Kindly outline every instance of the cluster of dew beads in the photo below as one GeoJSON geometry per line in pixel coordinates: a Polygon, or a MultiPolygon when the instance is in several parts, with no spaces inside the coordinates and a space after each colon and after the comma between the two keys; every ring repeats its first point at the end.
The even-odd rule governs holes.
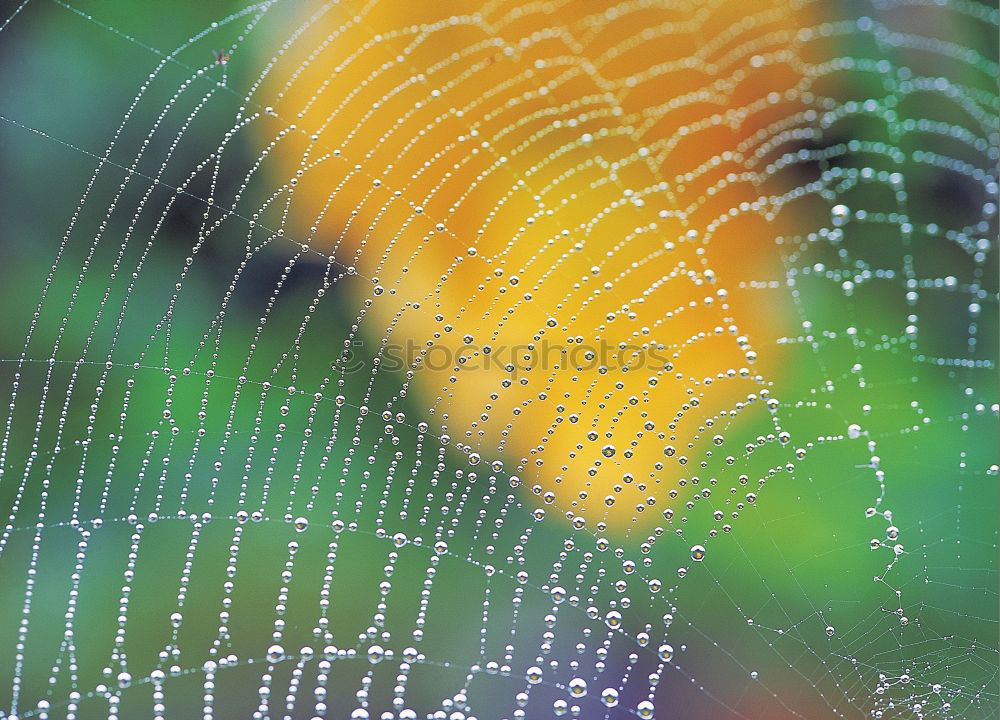
{"type": "Polygon", "coordinates": [[[10,263],[0,287],[7,315],[0,354],[0,504],[0,720],[170,719],[532,720],[536,718],[971,719],[996,717],[997,310],[998,8],[975,0],[754,0],[565,0],[268,2],[155,11],[118,0],[80,6],[60,1],[7,7],[0,42],[13,71],[0,74],[10,263]]]}

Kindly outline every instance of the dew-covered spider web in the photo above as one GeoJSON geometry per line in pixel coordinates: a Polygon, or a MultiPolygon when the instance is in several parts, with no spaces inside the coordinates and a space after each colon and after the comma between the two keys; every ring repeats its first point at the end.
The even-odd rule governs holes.
{"type": "Polygon", "coordinates": [[[308,718],[485,720],[495,718],[995,718],[997,713],[997,315],[998,7],[970,0],[558,0],[169,3],[15,0],[0,16],[0,112],[3,330],[0,334],[0,718],[308,718]]]}

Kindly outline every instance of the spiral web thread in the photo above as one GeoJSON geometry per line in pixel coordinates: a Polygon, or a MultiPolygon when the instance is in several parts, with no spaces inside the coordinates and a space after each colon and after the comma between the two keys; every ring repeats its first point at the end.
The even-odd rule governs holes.
{"type": "MultiPolygon", "coordinates": [[[[37,238],[37,252],[53,258],[37,299],[17,298],[2,365],[9,398],[1,443],[4,707],[7,718],[258,717],[989,717],[996,715],[996,239],[998,132],[996,8],[971,2],[771,5],[740,14],[729,3],[489,3],[470,12],[442,4],[396,24],[386,3],[256,3],[199,29],[172,52],[77,5],[55,0],[52,10],[149,60],[138,88],[102,150],[3,108],[8,137],[47,146],[91,168],[61,239],[37,238]],[[659,343],[672,367],[624,375],[582,372],[567,365],[471,375],[461,367],[429,371],[428,339],[450,349],[537,339],[546,332],[564,341],[636,338],[642,352],[659,343]],[[385,343],[416,339],[420,360],[396,373],[383,369],[385,343]],[[685,137],[753,125],[735,146],[685,137]],[[672,78],[702,73],[702,87],[674,95],[672,78]],[[748,216],[755,236],[751,238],[726,233],[748,216]],[[903,17],[935,19],[909,31],[903,17]]],[[[5,17],[0,40],[20,33],[35,4],[23,2],[5,17]]]]}

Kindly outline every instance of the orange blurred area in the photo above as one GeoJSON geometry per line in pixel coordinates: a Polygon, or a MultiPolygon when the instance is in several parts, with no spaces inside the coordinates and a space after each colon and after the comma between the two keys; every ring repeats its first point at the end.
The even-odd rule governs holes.
{"type": "Polygon", "coordinates": [[[764,171],[775,156],[763,138],[809,124],[801,97],[809,85],[793,49],[799,27],[816,23],[811,11],[783,1],[762,0],[748,16],[746,3],[625,3],[610,9],[585,1],[488,4],[473,12],[469,3],[350,3],[303,15],[285,29],[298,39],[277,56],[253,100],[272,109],[259,128],[277,189],[268,212],[279,214],[283,230],[371,281],[358,324],[368,342],[436,344],[438,356],[456,358],[444,368],[422,359],[406,379],[407,389],[473,461],[504,459],[507,471],[561,509],[622,528],[668,510],[666,493],[707,462],[718,428],[769,428],[760,393],[776,369],[754,347],[771,342],[792,322],[787,308],[746,301],[740,284],[784,278],[774,238],[795,230],[795,207],[777,199],[803,179],[764,171]]]}

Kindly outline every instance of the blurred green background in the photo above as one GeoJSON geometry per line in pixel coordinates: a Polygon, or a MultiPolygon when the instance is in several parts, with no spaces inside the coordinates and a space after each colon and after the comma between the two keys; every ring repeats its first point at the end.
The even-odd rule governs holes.
{"type": "MultiPolygon", "coordinates": [[[[2,219],[0,389],[18,394],[4,429],[0,486],[4,523],[0,561],[0,707],[7,717],[196,717],[211,703],[215,717],[313,717],[319,660],[325,646],[356,650],[359,657],[335,656],[326,680],[328,717],[346,717],[366,699],[373,716],[391,708],[399,661],[368,662],[365,648],[418,646],[423,656],[407,674],[406,707],[461,711],[443,701],[463,691],[478,718],[512,716],[530,658],[545,641],[558,664],[532,692],[527,718],[550,717],[569,677],[627,676],[618,712],[599,703],[600,679],[580,703],[580,717],[622,716],[639,701],[665,631],[676,653],[657,691],[657,718],[995,717],[997,706],[997,526],[996,7],[959,3],[910,14],[911,24],[973,54],[951,64],[907,46],[903,38],[859,32],[830,36],[828,55],[911,67],[913,76],[946,77],[966,89],[986,120],[930,93],[913,92],[894,107],[901,120],[927,118],[951,130],[915,125],[899,136],[865,114],[848,115],[825,130],[823,143],[846,150],[817,169],[841,168],[840,203],[869,212],[844,226],[842,240],[786,238],[776,246],[795,285],[769,290],[768,302],[794,303],[804,323],[795,335],[755,349],[780,356],[783,375],[773,392],[794,444],[737,454],[735,468],[715,457],[700,473],[721,483],[682,523],[667,523],[649,555],[640,547],[654,528],[609,538],[609,551],[586,547],[552,508],[537,522],[539,499],[484,464],[471,469],[420,424],[422,409],[399,397],[401,376],[324,383],[360,309],[358,279],[289,243],[270,242],[241,269],[247,242],[244,220],[209,210],[221,223],[187,272],[183,263],[203,228],[205,180],[174,196],[192,167],[217,148],[281,26],[281,6],[271,9],[236,63],[213,67],[212,49],[227,47],[258,8],[218,2],[35,2],[5,5],[0,33],[0,215],[2,219]],[[704,538],[716,508],[730,515],[743,502],[735,529],[712,539],[706,559],[677,582],[694,538],[704,538]],[[862,167],[905,174],[912,232],[886,216],[898,207],[887,187],[859,178],[862,167]],[[594,587],[598,621],[568,602],[560,606],[553,640],[545,640],[553,586],[594,587]],[[170,107],[123,190],[122,182],[160,111],[197,67],[209,68],[170,107]],[[977,178],[923,161],[920,152],[955,158],[981,171],[977,178]],[[326,280],[330,293],[297,344],[302,317],[326,280]],[[866,279],[849,295],[828,278],[826,268],[866,279]],[[615,602],[629,637],[608,632],[602,613],[615,602]],[[278,630],[287,658],[265,669],[278,630]],[[886,525],[896,525],[904,551],[895,561],[886,525]],[[663,592],[649,594],[638,575],[663,578],[663,592]],[[879,497],[893,519],[865,517],[879,497]],[[917,301],[907,302],[909,270],[920,280],[917,301]],[[223,325],[213,323],[237,270],[223,325]],[[203,664],[231,655],[239,661],[207,673],[203,664]],[[507,657],[510,672],[488,672],[486,662],[507,657]],[[261,512],[261,520],[238,520],[237,508],[261,512]],[[157,185],[150,183],[167,152],[172,157],[157,185]],[[624,574],[621,559],[634,558],[641,573],[624,574]],[[131,118],[103,158],[126,112],[131,118]],[[317,441],[302,445],[305,429],[315,428],[317,441]],[[388,402],[403,419],[382,419],[388,402]]],[[[842,103],[890,96],[885,74],[854,69],[836,75],[829,92],[842,103]]],[[[218,183],[231,187],[258,150],[244,134],[231,141],[218,183]]],[[[822,5],[833,22],[869,15],[890,23],[903,12],[832,1],[822,5]]],[[[763,411],[747,436],[774,427],[763,411]]]]}

